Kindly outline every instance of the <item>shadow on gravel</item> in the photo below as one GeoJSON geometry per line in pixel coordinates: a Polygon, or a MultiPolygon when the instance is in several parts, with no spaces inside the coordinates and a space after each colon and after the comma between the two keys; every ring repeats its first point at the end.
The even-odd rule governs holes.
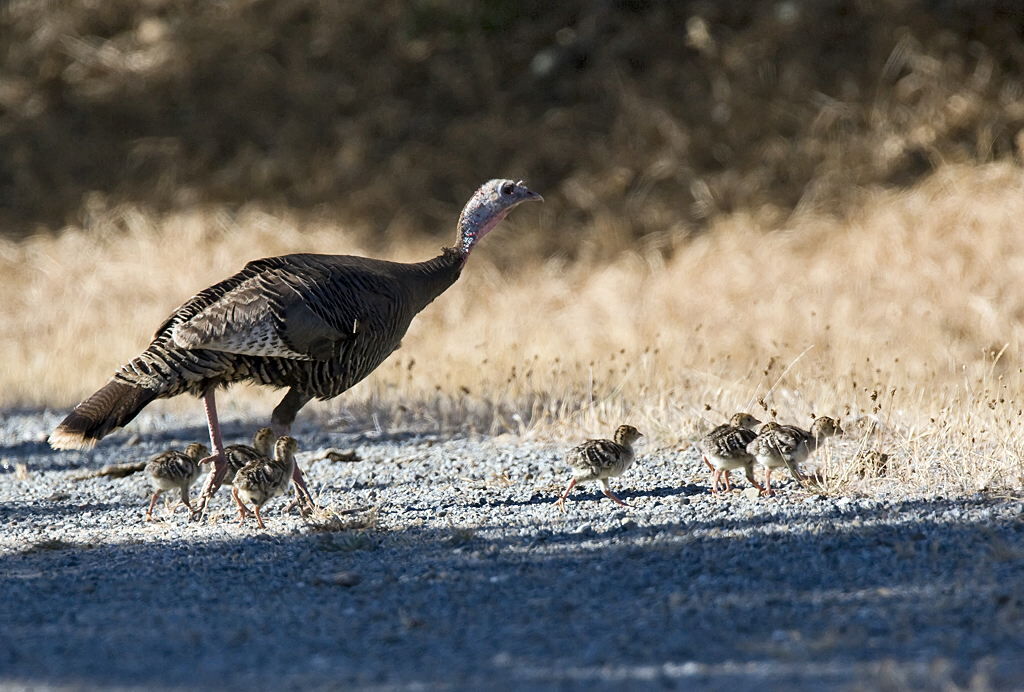
{"type": "Polygon", "coordinates": [[[1019,518],[1001,523],[967,520],[971,503],[912,502],[883,514],[808,517],[806,522],[709,520],[573,534],[554,524],[522,537],[509,527],[369,533],[324,532],[281,537],[224,526],[226,540],[164,541],[156,530],[153,541],[39,551],[0,558],[0,682],[28,685],[267,688],[351,687],[360,685],[472,687],[638,685],[756,689],[766,685],[809,689],[857,683],[898,688],[968,686],[1018,687],[1024,683],[1024,526],[1019,518]]]}
{"type": "Polygon", "coordinates": [[[41,501],[13,502],[0,502],[0,524],[7,524],[11,522],[26,519],[36,520],[42,517],[60,517],[80,514],[87,511],[94,512],[105,512],[129,510],[141,514],[146,508],[146,498],[140,496],[138,502],[133,503],[121,502],[87,502],[66,493],[60,496],[41,501]]]}
{"type": "MultiPolygon", "coordinates": [[[[665,498],[681,496],[691,496],[706,493],[708,488],[692,484],[661,487],[649,490],[620,489],[613,489],[616,495],[625,501],[632,499],[656,497],[665,498]]],[[[489,498],[481,501],[482,506],[524,506],[552,504],[560,497],[561,490],[547,494],[535,494],[527,500],[516,500],[504,498],[489,498]]],[[[580,489],[575,487],[566,504],[578,502],[604,502],[609,504],[609,512],[615,509],[610,500],[599,491],[593,491],[589,488],[580,489]]]]}

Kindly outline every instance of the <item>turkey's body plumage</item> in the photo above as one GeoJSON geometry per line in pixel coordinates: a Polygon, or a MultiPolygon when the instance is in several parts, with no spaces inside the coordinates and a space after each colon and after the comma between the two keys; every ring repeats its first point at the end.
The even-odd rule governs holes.
{"type": "Polygon", "coordinates": [[[426,262],[407,264],[349,256],[300,254],[262,259],[248,263],[242,271],[200,292],[172,313],[160,327],[148,348],[117,371],[109,384],[77,407],[50,437],[56,447],[89,447],[106,434],[126,424],[150,401],[186,393],[201,396],[212,388],[243,381],[275,387],[290,387],[300,405],[311,398],[331,399],[365,378],[398,347],[414,316],[458,279],[465,257],[448,248],[439,256],[426,262]]]}
{"type": "Polygon", "coordinates": [[[188,392],[200,396],[211,386],[246,381],[277,387],[292,387],[313,398],[328,399],[339,395],[367,376],[398,347],[414,316],[459,278],[463,258],[449,250],[433,260],[412,265],[350,256],[297,254],[251,261],[241,272],[205,290],[176,310],[161,326],[148,349],[117,371],[115,379],[169,396],[188,392]]]}

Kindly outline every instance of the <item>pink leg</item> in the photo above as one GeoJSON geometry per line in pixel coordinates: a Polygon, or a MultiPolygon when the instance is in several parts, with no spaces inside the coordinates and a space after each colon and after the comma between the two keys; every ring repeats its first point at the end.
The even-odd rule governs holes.
{"type": "Polygon", "coordinates": [[[149,507],[146,513],[145,520],[151,522],[153,510],[158,498],[163,491],[161,490],[157,490],[153,493],[149,507]]]}
{"type": "Polygon", "coordinates": [[[194,512],[194,509],[190,503],[189,496],[189,488],[182,488],[181,493],[181,503],[186,507],[190,514],[194,512]]]}
{"type": "Polygon", "coordinates": [[[624,502],[613,493],[610,488],[607,481],[602,481],[603,491],[604,494],[618,504],[624,507],[629,507],[631,506],[624,502]]]}
{"type": "Polygon", "coordinates": [[[261,516],[260,511],[260,505],[254,505],[254,510],[257,522],[260,529],[265,529],[266,528],[261,516]]]}
{"type": "Polygon", "coordinates": [[[300,513],[304,516],[308,515],[312,510],[316,509],[316,505],[306,484],[300,468],[296,464],[293,469],[292,478],[295,488],[295,496],[285,508],[283,513],[288,513],[295,507],[299,505],[305,505],[300,509],[300,513]]]}
{"type": "Polygon", "coordinates": [[[724,470],[725,484],[725,492],[731,492],[731,487],[730,470],[724,470]]]}
{"type": "Polygon", "coordinates": [[[712,474],[712,482],[711,491],[714,495],[718,492],[718,488],[720,475],[720,471],[716,469],[713,469],[712,474]]]}
{"type": "Polygon", "coordinates": [[[714,472],[715,469],[706,456],[702,456],[703,461],[710,471],[714,472]]]}
{"type": "Polygon", "coordinates": [[[563,493],[555,503],[561,511],[565,512],[565,500],[568,496],[571,490],[577,483],[577,479],[573,478],[568,485],[563,493]]]}
{"type": "Polygon", "coordinates": [[[764,489],[756,480],[753,470],[752,464],[747,464],[744,468],[745,477],[751,485],[761,492],[758,494],[764,494],[764,489]]]}
{"type": "Polygon", "coordinates": [[[239,512],[239,523],[244,524],[246,518],[251,515],[251,514],[239,497],[237,488],[232,487],[232,496],[238,506],[239,512]]]}
{"type": "Polygon", "coordinates": [[[216,409],[215,394],[215,387],[210,387],[204,395],[204,406],[206,412],[211,443],[214,454],[200,461],[201,464],[213,461],[214,469],[208,475],[201,492],[197,509],[192,514],[192,519],[197,519],[205,511],[208,501],[219,488],[227,471],[228,465],[224,452],[221,433],[216,409]]]}
{"type": "Polygon", "coordinates": [[[774,493],[771,488],[770,483],[771,468],[766,468],[765,473],[765,487],[763,490],[763,494],[766,496],[772,496],[774,493]]]}

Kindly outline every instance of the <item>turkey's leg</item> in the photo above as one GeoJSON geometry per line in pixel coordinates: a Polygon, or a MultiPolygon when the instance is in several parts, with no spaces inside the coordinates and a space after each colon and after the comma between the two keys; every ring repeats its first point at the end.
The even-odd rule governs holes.
{"type": "MultiPolygon", "coordinates": [[[[271,417],[271,427],[277,437],[290,434],[291,426],[301,408],[313,398],[292,387],[274,410],[271,417]]],[[[296,463],[293,470],[292,479],[295,485],[295,498],[286,508],[286,513],[299,504],[305,504],[311,511],[316,506],[311,494],[305,482],[302,471],[296,463]]]]}
{"type": "Polygon", "coordinates": [[[316,509],[316,504],[306,484],[301,470],[296,463],[293,469],[292,480],[295,485],[295,496],[285,509],[285,513],[289,512],[296,506],[305,504],[306,510],[299,510],[304,516],[310,511],[316,509]]]}
{"type": "Polygon", "coordinates": [[[214,453],[199,462],[204,463],[213,462],[214,468],[208,475],[199,498],[197,506],[192,515],[192,519],[197,519],[204,511],[209,500],[220,486],[227,471],[228,464],[224,452],[221,432],[216,409],[215,396],[215,387],[210,387],[205,393],[203,399],[206,412],[211,443],[214,453]]]}
{"type": "Polygon", "coordinates": [[[283,399],[273,411],[271,417],[271,427],[276,437],[290,434],[291,426],[301,408],[313,398],[291,387],[283,399]]]}

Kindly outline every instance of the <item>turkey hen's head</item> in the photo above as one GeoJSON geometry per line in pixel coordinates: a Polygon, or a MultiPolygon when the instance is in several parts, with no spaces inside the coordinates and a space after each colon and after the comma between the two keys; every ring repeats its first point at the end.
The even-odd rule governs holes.
{"type": "Polygon", "coordinates": [[[476,191],[464,208],[458,222],[458,240],[457,249],[467,255],[478,241],[498,224],[518,204],[528,201],[543,201],[542,196],[532,191],[524,185],[523,181],[516,181],[504,179],[494,179],[487,182],[476,191]]]}

